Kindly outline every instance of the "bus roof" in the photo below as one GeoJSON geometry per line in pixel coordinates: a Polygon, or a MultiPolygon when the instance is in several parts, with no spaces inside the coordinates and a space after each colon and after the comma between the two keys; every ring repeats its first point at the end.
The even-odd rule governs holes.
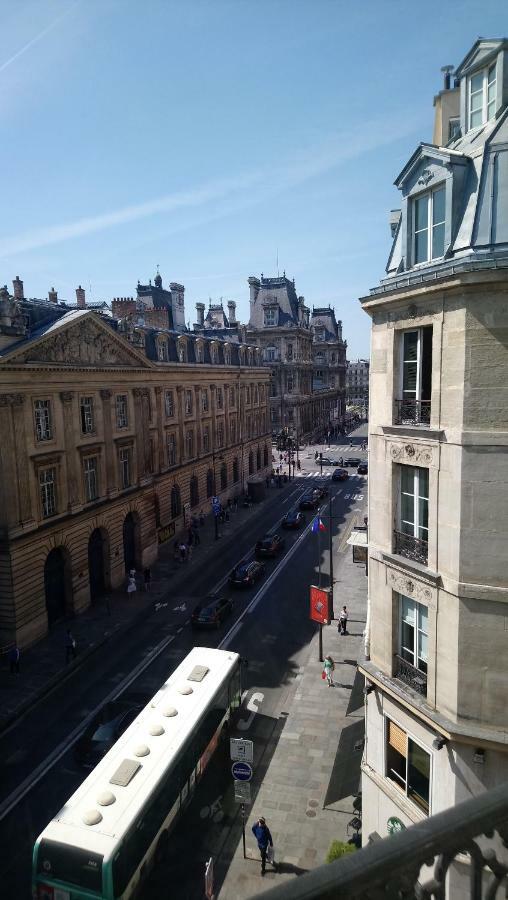
{"type": "Polygon", "coordinates": [[[239,657],[237,653],[209,648],[195,647],[162,686],[157,693],[47,826],[39,837],[66,843],[108,856],[113,850],[119,838],[136,818],[146,799],[194,729],[207,703],[238,663],[239,657]],[[196,667],[203,667],[207,670],[201,682],[189,677],[196,667]]]}

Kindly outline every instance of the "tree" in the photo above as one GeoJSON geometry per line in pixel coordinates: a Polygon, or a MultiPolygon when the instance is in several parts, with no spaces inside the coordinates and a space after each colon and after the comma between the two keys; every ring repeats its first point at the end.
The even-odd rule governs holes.
{"type": "Polygon", "coordinates": [[[356,851],[356,847],[352,844],[337,840],[333,840],[331,844],[326,857],[326,863],[330,863],[344,856],[356,851]]]}

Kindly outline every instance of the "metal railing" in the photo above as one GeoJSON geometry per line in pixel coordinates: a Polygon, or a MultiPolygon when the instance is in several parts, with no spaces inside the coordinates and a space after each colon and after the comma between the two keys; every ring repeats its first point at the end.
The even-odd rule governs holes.
{"type": "Polygon", "coordinates": [[[502,894],[496,890],[501,886],[507,889],[508,862],[506,852],[501,849],[499,840],[492,842],[493,832],[497,832],[504,846],[508,846],[508,783],[498,787],[381,840],[377,840],[360,850],[262,893],[263,900],[379,900],[415,900],[444,900],[447,895],[447,878],[457,878],[457,872],[452,870],[458,856],[466,853],[470,856],[465,863],[459,862],[464,867],[460,896],[472,900],[493,900],[502,894]],[[433,866],[433,873],[419,880],[423,865],[433,866]]]}
{"type": "Polygon", "coordinates": [[[431,400],[412,400],[404,399],[402,400],[395,400],[395,424],[400,425],[417,425],[430,426],[431,400]]]}
{"type": "Polygon", "coordinates": [[[409,686],[425,697],[427,693],[427,674],[414,666],[396,653],[395,656],[395,677],[409,686]]]}
{"type": "Polygon", "coordinates": [[[426,565],[428,558],[428,542],[405,533],[394,531],[394,552],[399,555],[419,563],[426,565]]]}

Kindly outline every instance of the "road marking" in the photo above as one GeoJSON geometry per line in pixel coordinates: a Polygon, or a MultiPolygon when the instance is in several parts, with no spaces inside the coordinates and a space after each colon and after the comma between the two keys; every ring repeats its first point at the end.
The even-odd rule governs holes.
{"type": "Polygon", "coordinates": [[[241,719],[237,721],[236,726],[239,730],[246,731],[248,730],[259,710],[259,708],[262,703],[264,698],[264,694],[260,692],[254,692],[251,696],[247,704],[246,709],[252,714],[246,719],[241,719]]]}

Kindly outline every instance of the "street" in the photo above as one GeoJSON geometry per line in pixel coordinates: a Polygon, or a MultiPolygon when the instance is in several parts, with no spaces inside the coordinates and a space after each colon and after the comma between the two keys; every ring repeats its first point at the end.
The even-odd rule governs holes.
{"type": "MultiPolygon", "coordinates": [[[[86,718],[110,697],[119,695],[149,699],[194,645],[229,647],[249,660],[245,681],[241,732],[255,741],[258,766],[265,768],[280,727],[280,715],[293,688],[299,663],[317,626],[308,617],[308,587],[318,579],[317,535],[310,533],[314,515],[309,510],[304,530],[286,533],[286,546],[282,556],[266,562],[266,576],[252,588],[232,591],[225,583],[234,564],[252,555],[254,542],[268,532],[274,533],[284,513],[291,509],[319,471],[313,451],[302,455],[302,472],[275,496],[276,488],[260,511],[254,510],[250,522],[229,550],[220,547],[210,564],[195,573],[184,594],[168,595],[168,605],[160,609],[117,642],[110,640],[107,650],[80,672],[78,684],[72,692],[67,685],[40,702],[31,712],[0,736],[3,765],[0,801],[0,834],[3,851],[3,894],[9,898],[30,898],[30,863],[33,840],[87,774],[74,761],[72,747],[86,718]],[[233,615],[216,631],[191,632],[189,616],[200,595],[224,588],[234,597],[233,615]],[[37,770],[38,781],[31,784],[37,770]]],[[[203,862],[211,846],[218,857],[232,827],[238,827],[238,807],[232,798],[230,764],[219,751],[173,835],[170,861],[153,872],[142,895],[147,898],[164,897],[172,883],[178,882],[178,898],[202,896],[203,862]]],[[[353,523],[362,521],[366,510],[366,479],[351,468],[348,482],[331,482],[332,467],[322,468],[334,500],[333,538],[334,555],[343,550],[353,523]]],[[[328,498],[324,498],[319,512],[327,530],[321,541],[322,586],[328,586],[328,498]]],[[[366,427],[355,432],[356,445],[350,450],[349,439],[329,448],[336,455],[367,456],[358,450],[366,427]]]]}

